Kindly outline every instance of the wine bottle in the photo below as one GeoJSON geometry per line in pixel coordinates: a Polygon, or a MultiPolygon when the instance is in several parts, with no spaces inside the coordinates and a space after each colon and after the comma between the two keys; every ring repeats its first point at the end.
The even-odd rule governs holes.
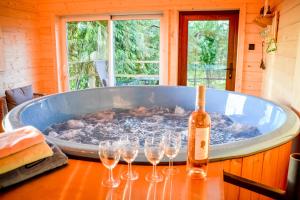
{"type": "Polygon", "coordinates": [[[205,179],[207,174],[208,155],[209,137],[210,137],[211,121],[209,114],[205,110],[205,94],[206,90],[205,86],[202,85],[197,87],[196,104],[196,111],[192,112],[189,118],[188,127],[188,137],[187,160],[187,170],[188,174],[192,176],[192,178],[201,179],[205,179]]]}

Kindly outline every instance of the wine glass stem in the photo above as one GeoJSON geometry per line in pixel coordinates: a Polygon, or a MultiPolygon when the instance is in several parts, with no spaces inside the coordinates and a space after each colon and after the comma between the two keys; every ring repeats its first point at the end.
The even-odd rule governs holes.
{"type": "Polygon", "coordinates": [[[157,175],[156,168],[156,164],[153,164],[153,177],[155,177],[156,179],[157,175]]]}
{"type": "Polygon", "coordinates": [[[113,168],[109,169],[109,181],[112,182],[113,182],[113,178],[112,169],[113,168]]]}
{"type": "Polygon", "coordinates": [[[130,161],[128,164],[128,175],[130,179],[132,176],[132,166],[130,161]]]}
{"type": "Polygon", "coordinates": [[[169,160],[169,171],[172,170],[173,166],[173,159],[171,157],[169,160]]]}

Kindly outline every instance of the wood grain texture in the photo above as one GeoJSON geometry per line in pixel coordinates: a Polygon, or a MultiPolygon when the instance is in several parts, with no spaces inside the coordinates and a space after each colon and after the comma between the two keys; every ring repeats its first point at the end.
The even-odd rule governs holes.
{"type": "MultiPolygon", "coordinates": [[[[77,160],[69,160],[68,166],[52,172],[38,178],[31,179],[26,183],[1,194],[1,200],[12,199],[59,199],[63,200],[72,199],[97,199],[101,200],[108,199],[155,199],[159,200],[170,199],[178,200],[185,199],[189,200],[200,199],[220,200],[224,199],[223,192],[223,184],[222,177],[217,174],[213,173],[209,175],[206,181],[191,179],[185,174],[186,166],[177,166],[180,171],[178,175],[165,178],[163,182],[155,183],[146,182],[145,178],[146,174],[152,171],[152,166],[133,166],[133,169],[139,173],[139,179],[135,181],[128,181],[121,180],[120,186],[115,189],[106,188],[101,185],[101,181],[108,178],[108,170],[98,162],[93,162],[77,160]]],[[[127,165],[119,164],[113,171],[114,177],[118,177],[127,170],[127,165]]],[[[210,168],[214,171],[221,171],[217,165],[212,165],[210,168]]],[[[158,171],[160,172],[166,166],[159,166],[158,171]]]]}
{"type": "MultiPolygon", "coordinates": [[[[183,165],[176,166],[181,172],[172,178],[165,178],[164,181],[155,185],[145,181],[144,176],[152,170],[152,166],[133,165],[133,169],[139,173],[139,179],[130,183],[122,181],[120,186],[116,189],[110,190],[101,186],[101,180],[107,177],[107,170],[98,162],[93,162],[70,159],[67,167],[59,169],[33,179],[29,180],[24,183],[5,192],[1,192],[1,200],[12,199],[59,199],[63,200],[72,199],[123,199],[123,197],[128,197],[131,186],[131,199],[146,199],[155,193],[157,199],[169,199],[171,194],[171,199],[190,199],[213,200],[226,199],[230,200],[237,199],[247,199],[257,200],[266,198],[253,192],[222,182],[223,170],[230,172],[255,181],[284,189],[286,182],[286,176],[290,150],[291,146],[291,141],[278,147],[259,153],[250,156],[209,163],[208,168],[208,177],[206,181],[197,180],[193,180],[186,176],[186,167],[183,165]]],[[[121,173],[127,170],[127,166],[120,164],[114,169],[114,176],[119,177],[121,173]]],[[[158,170],[159,172],[166,166],[159,166],[158,170]]]]}
{"type": "Polygon", "coordinates": [[[23,0],[4,0],[0,2],[0,95],[3,95],[6,89],[18,87],[30,84],[33,84],[35,89],[37,76],[34,75],[38,70],[38,65],[39,61],[38,54],[39,50],[38,41],[37,24],[38,18],[37,5],[35,1],[23,0]]]}

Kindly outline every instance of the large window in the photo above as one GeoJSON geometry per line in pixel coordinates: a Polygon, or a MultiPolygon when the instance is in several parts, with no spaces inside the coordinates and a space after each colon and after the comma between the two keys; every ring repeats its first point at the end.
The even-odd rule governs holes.
{"type": "Polygon", "coordinates": [[[136,85],[159,85],[160,57],[160,19],[144,19],[89,20],[79,20],[70,18],[64,22],[66,41],[65,62],[64,66],[67,68],[67,89],[72,90],[109,86],[136,85]]]}
{"type": "Polygon", "coordinates": [[[105,80],[103,76],[102,71],[107,71],[106,63],[108,63],[108,25],[107,21],[85,21],[83,22],[67,22],[67,61],[69,80],[69,86],[70,90],[75,90],[98,87],[105,85],[105,80]]]}
{"type": "Polygon", "coordinates": [[[160,24],[159,20],[119,20],[113,22],[114,54],[114,65],[116,85],[159,85],[159,61],[160,53],[159,49],[160,39],[160,24]]]}

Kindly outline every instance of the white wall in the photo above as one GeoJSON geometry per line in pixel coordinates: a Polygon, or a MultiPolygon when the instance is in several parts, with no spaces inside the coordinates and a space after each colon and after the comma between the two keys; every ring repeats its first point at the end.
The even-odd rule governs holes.
{"type": "Polygon", "coordinates": [[[277,52],[272,54],[267,55],[266,60],[266,66],[267,68],[263,76],[263,88],[262,92],[264,97],[292,107],[299,111],[300,111],[300,0],[284,0],[275,2],[277,4],[276,8],[280,13],[278,35],[277,52]]]}

